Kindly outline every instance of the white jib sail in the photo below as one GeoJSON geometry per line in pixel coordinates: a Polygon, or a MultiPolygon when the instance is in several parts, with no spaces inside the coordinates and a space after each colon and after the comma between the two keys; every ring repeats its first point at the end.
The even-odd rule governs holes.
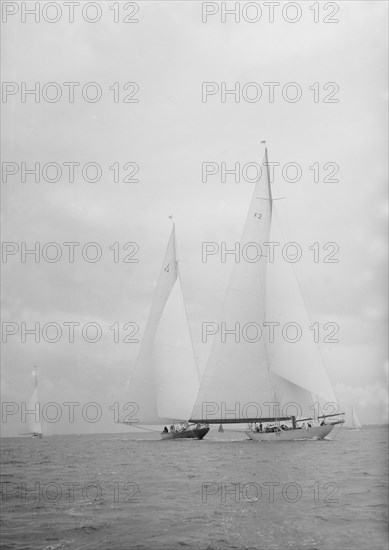
{"type": "Polygon", "coordinates": [[[129,381],[128,401],[133,403],[121,417],[122,422],[137,424],[157,424],[181,420],[188,420],[199,384],[195,360],[178,271],[175,246],[175,231],[173,227],[163,262],[152,305],[135,368],[132,376],[129,381]]]}
{"type": "Polygon", "coordinates": [[[313,330],[309,328],[313,325],[315,319],[310,319],[298,282],[295,265],[287,261],[282,255],[280,250],[285,243],[280,227],[277,210],[279,205],[275,204],[271,235],[271,242],[278,242],[280,245],[272,263],[268,263],[267,293],[266,306],[267,320],[279,324],[274,326],[274,341],[270,342],[267,337],[269,367],[272,373],[293,384],[291,392],[276,391],[276,400],[284,403],[294,399],[301,407],[303,416],[312,415],[314,410],[312,406],[314,402],[320,403],[321,409],[327,402],[326,412],[333,412],[334,406],[330,407],[329,403],[336,403],[336,399],[330,379],[313,330]]]}

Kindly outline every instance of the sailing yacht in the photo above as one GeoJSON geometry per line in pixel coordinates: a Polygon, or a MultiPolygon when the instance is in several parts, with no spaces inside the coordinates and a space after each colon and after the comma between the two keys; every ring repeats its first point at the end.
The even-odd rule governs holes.
{"type": "Polygon", "coordinates": [[[209,426],[203,422],[189,423],[188,420],[195,401],[199,385],[199,374],[184,301],[179,266],[176,255],[176,244],[175,227],[174,222],[172,229],[151,308],[133,375],[129,382],[128,394],[131,400],[125,407],[120,422],[137,427],[139,426],[166,424],[161,434],[162,439],[202,439],[209,431],[209,426]]]}
{"type": "Polygon", "coordinates": [[[361,424],[358,417],[356,412],[354,408],[352,408],[351,413],[351,427],[349,427],[349,430],[352,431],[357,431],[361,429],[361,424]]]}
{"type": "MultiPolygon", "coordinates": [[[[344,422],[320,351],[308,329],[312,324],[291,264],[282,260],[271,262],[268,257],[262,256],[258,262],[240,261],[235,263],[225,297],[221,317],[226,327],[246,328],[246,337],[221,339],[218,335],[214,336],[210,353],[193,410],[189,422],[213,424],[248,423],[246,434],[252,440],[265,441],[323,439],[333,430],[334,426],[344,422]],[[265,330],[276,327],[284,327],[290,320],[305,328],[301,339],[292,343],[285,338],[265,338],[265,330]],[[256,339],[249,335],[249,330],[262,328],[262,337],[256,339]]],[[[268,153],[266,146],[262,167],[262,178],[256,183],[240,242],[240,250],[248,243],[259,243],[263,252],[270,241],[277,242],[282,228],[276,208],[277,198],[273,197],[269,172],[268,153]]]]}
{"type": "Polygon", "coordinates": [[[33,373],[33,389],[31,394],[27,402],[26,411],[38,411],[38,420],[35,414],[30,413],[26,414],[27,433],[22,435],[29,435],[35,438],[42,438],[42,427],[40,419],[40,405],[38,395],[38,382],[37,367],[34,367],[33,373]]]}

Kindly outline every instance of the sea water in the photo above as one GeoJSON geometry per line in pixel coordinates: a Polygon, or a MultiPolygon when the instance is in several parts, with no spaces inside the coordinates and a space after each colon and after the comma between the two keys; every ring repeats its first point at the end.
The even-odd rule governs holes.
{"type": "Polygon", "coordinates": [[[218,433],[214,426],[204,440],[160,440],[158,434],[142,433],[135,434],[51,436],[40,439],[24,438],[3,438],[2,443],[2,548],[7,549],[114,549],[307,549],[366,549],[377,550],[387,548],[387,427],[372,427],[353,432],[343,428],[334,440],[264,443],[248,440],[242,432],[218,433]]]}

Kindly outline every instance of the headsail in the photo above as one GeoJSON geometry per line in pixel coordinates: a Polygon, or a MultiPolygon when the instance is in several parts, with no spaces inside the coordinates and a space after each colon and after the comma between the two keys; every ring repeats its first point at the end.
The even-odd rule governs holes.
{"type": "Polygon", "coordinates": [[[128,409],[131,413],[122,415],[121,422],[137,424],[156,424],[188,420],[195,398],[199,383],[197,369],[183,297],[181,283],[176,255],[175,230],[173,226],[154,296],[152,305],[133,375],[129,380],[128,401],[136,404],[128,409]]]}
{"type": "MultiPolygon", "coordinates": [[[[281,227],[279,207],[276,203],[274,213],[271,235],[271,242],[280,243],[274,262],[268,264],[267,293],[266,308],[267,320],[276,323],[274,342],[267,342],[269,352],[268,357],[270,371],[275,375],[292,384],[291,391],[276,391],[276,401],[296,401],[300,405],[303,416],[313,415],[313,402],[319,403],[322,407],[326,403],[336,404],[336,399],[330,379],[319,347],[315,340],[315,335],[310,328],[314,322],[310,317],[296,275],[296,266],[282,257],[280,250],[286,242],[281,227]]],[[[334,404],[330,412],[333,412],[334,404]]]]}

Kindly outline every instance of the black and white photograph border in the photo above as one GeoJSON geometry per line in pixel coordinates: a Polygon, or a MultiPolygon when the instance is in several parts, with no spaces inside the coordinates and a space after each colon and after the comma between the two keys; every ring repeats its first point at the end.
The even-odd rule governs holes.
{"type": "Polygon", "coordinates": [[[388,474],[387,232],[388,130],[388,2],[384,0],[291,1],[109,0],[1,1],[1,470],[2,546],[11,549],[200,549],[387,550],[388,474]]]}

